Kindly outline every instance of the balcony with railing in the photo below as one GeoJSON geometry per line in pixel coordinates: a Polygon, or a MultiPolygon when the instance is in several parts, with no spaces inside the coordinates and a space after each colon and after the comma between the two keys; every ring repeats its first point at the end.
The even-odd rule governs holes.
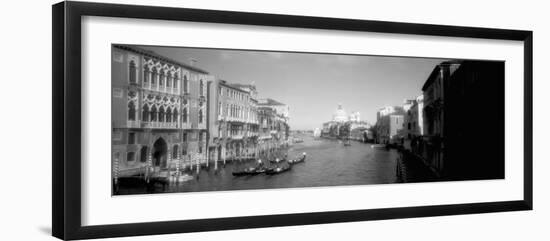
{"type": "Polygon", "coordinates": [[[140,121],[137,120],[135,121],[128,120],[127,123],[127,127],[130,128],[138,128],[142,127],[140,125],[140,121]]]}
{"type": "Polygon", "coordinates": [[[184,122],[181,124],[181,128],[184,129],[191,129],[192,127],[191,123],[189,122],[184,122]]]}
{"type": "Polygon", "coordinates": [[[179,127],[177,122],[141,122],[141,127],[143,128],[162,129],[176,129],[179,127]]]}
{"type": "Polygon", "coordinates": [[[198,129],[206,129],[206,123],[204,120],[203,122],[198,124],[198,129]]]}

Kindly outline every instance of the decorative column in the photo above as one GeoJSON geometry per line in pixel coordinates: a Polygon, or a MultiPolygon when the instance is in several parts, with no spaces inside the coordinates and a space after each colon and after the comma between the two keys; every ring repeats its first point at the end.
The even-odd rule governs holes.
{"type": "Polygon", "coordinates": [[[153,167],[152,159],[152,149],[150,148],[147,149],[151,149],[151,151],[148,150],[147,156],[146,173],[146,182],[148,183],[150,179],[151,172],[153,167]]]}
{"type": "Polygon", "coordinates": [[[118,189],[118,184],[119,168],[119,159],[117,158],[114,159],[113,172],[114,172],[113,175],[114,177],[115,191],[118,189]]]}
{"type": "Polygon", "coordinates": [[[169,180],[171,176],[170,175],[171,157],[172,155],[171,150],[172,150],[170,146],[168,146],[166,155],[167,155],[166,159],[167,159],[166,165],[167,171],[167,177],[169,180]]]}
{"type": "Polygon", "coordinates": [[[199,154],[197,153],[195,153],[196,167],[196,174],[198,175],[200,171],[200,161],[199,154]]]}
{"type": "Polygon", "coordinates": [[[180,165],[181,155],[179,150],[178,148],[178,153],[175,155],[177,155],[176,164],[175,162],[176,166],[176,184],[179,184],[180,170],[180,165]]]}

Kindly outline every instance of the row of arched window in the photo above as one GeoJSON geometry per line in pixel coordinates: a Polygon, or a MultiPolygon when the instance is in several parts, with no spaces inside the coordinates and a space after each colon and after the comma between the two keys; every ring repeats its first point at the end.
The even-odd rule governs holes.
{"type": "MultiPolygon", "coordinates": [[[[179,113],[177,108],[165,108],[162,106],[158,109],[154,104],[151,108],[149,105],[143,105],[142,110],[141,121],[146,122],[164,122],[169,123],[178,122],[178,117],[179,113]]],[[[137,115],[136,106],[133,100],[128,103],[128,120],[133,121],[137,120],[137,115]]],[[[183,109],[182,118],[182,122],[185,123],[188,121],[188,109],[187,107],[183,109]]],[[[202,115],[201,111],[198,115],[202,115]]]]}
{"type": "MultiPolygon", "coordinates": [[[[166,72],[154,67],[145,66],[143,69],[143,85],[148,87],[157,88],[157,82],[159,87],[165,87],[170,88],[179,89],[179,76],[177,72],[173,74],[169,71],[166,72]]],[[[138,71],[137,69],[137,65],[133,59],[129,63],[129,82],[137,84],[138,83],[137,76],[138,71]]],[[[183,83],[183,90],[184,94],[189,94],[189,81],[186,74],[182,76],[183,83]]],[[[199,95],[204,97],[205,93],[205,85],[202,79],[199,82],[199,95]]]]}
{"type": "MultiPolygon", "coordinates": [[[[143,69],[143,84],[146,85],[157,86],[157,82],[160,87],[164,86],[170,88],[179,88],[179,75],[176,73],[173,74],[169,71],[165,72],[160,69],[153,67],[145,66],[143,69]]],[[[129,83],[137,83],[137,67],[136,63],[132,60],[129,64],[129,83]]],[[[188,83],[187,76],[183,76],[184,85],[184,89],[187,90],[188,88],[188,83]]]]}
{"type": "MultiPolygon", "coordinates": [[[[144,76],[143,83],[148,85],[150,81],[151,86],[155,86],[158,84],[160,86],[179,88],[179,75],[176,73],[172,75],[172,73],[168,72],[166,73],[163,71],[153,67],[151,68],[145,65],[144,70],[144,76]]],[[[184,87],[187,78],[184,75],[184,87]]],[[[130,68],[132,68],[132,63],[130,63],[130,68]]]]}
{"type": "MultiPolygon", "coordinates": [[[[150,109],[148,105],[144,105],[142,108],[142,122],[162,122],[171,123],[173,122],[178,123],[178,117],[179,113],[177,108],[173,108],[173,109],[169,107],[165,109],[162,105],[158,110],[154,104],[150,109]]],[[[185,122],[187,121],[187,108],[183,108],[182,121],[185,122]]]]}

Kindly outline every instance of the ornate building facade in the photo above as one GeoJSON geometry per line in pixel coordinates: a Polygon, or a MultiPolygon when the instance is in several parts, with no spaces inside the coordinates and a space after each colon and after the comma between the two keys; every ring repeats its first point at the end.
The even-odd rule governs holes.
{"type": "Polygon", "coordinates": [[[113,170],[117,176],[133,175],[143,172],[143,169],[152,170],[160,170],[170,168],[176,165],[189,165],[198,162],[206,162],[207,126],[208,105],[207,100],[207,84],[213,77],[203,70],[164,57],[150,51],[131,46],[112,45],[112,72],[112,93],[111,102],[112,136],[112,154],[113,170]]]}
{"type": "Polygon", "coordinates": [[[267,98],[268,99],[259,99],[258,104],[259,134],[259,139],[258,143],[261,156],[268,155],[280,148],[288,146],[290,143],[289,113],[289,107],[287,105],[275,100],[267,98]]]}
{"type": "Polygon", "coordinates": [[[223,161],[230,160],[238,160],[251,158],[255,157],[258,134],[257,99],[256,101],[257,92],[253,85],[248,86],[232,84],[224,80],[216,81],[217,85],[217,131],[218,133],[215,142],[218,143],[218,159],[223,161]]]}

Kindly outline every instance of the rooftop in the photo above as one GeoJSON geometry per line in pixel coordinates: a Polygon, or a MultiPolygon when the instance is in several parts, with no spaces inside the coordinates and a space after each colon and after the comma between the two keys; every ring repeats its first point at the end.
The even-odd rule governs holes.
{"type": "Polygon", "coordinates": [[[268,98],[264,99],[259,99],[258,101],[258,105],[275,106],[282,106],[286,105],[282,103],[272,99],[268,98]]]}
{"type": "Polygon", "coordinates": [[[158,54],[155,52],[150,50],[146,50],[136,46],[132,45],[121,45],[113,44],[113,47],[116,48],[134,52],[138,54],[141,54],[147,56],[151,58],[155,58],[175,65],[178,65],[184,68],[197,72],[205,74],[209,74],[208,72],[199,68],[185,64],[176,60],[171,59],[158,54]]]}
{"type": "Polygon", "coordinates": [[[246,93],[248,93],[250,92],[246,90],[238,86],[240,85],[238,84],[229,83],[228,81],[224,80],[220,80],[219,84],[225,87],[231,88],[231,89],[246,93]]]}

